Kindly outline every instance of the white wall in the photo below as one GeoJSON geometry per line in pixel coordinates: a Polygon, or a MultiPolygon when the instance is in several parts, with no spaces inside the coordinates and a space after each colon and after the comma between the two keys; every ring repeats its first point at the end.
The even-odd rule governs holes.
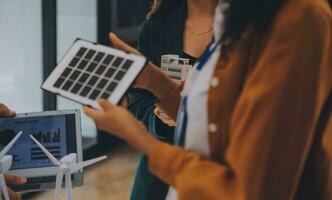
{"type": "Polygon", "coordinates": [[[42,111],[42,93],[40,89],[40,86],[42,82],[42,58],[41,7],[41,0],[0,0],[0,84],[0,101],[6,104],[18,112],[42,111]]]}
{"type": "MultiPolygon", "coordinates": [[[[78,38],[86,39],[92,41],[96,41],[97,35],[97,25],[96,0],[58,0],[57,11],[58,9],[57,28],[58,61],[61,58],[72,44],[75,39],[78,38]]],[[[94,123],[89,119],[82,113],[82,119],[83,135],[87,137],[96,137],[96,129],[94,123]]],[[[68,100],[58,96],[58,109],[64,109],[81,108],[81,105],[72,102],[68,100]]]]}
{"type": "MultiPolygon", "coordinates": [[[[42,81],[42,37],[41,0],[0,0],[0,101],[6,104],[18,112],[42,111],[42,92],[40,88],[42,81]]],[[[58,42],[58,61],[62,57],[73,42],[78,37],[93,41],[96,41],[97,34],[97,25],[96,0],[58,0],[57,10],[58,10],[57,38],[58,42]]],[[[82,114],[83,136],[96,137],[96,129],[94,123],[82,114]]],[[[69,109],[80,108],[81,106],[68,100],[58,97],[58,109],[69,109]]]]}

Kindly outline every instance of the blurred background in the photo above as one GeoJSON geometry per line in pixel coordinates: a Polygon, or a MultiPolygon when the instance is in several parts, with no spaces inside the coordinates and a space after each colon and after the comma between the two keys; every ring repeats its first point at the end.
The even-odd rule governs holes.
{"type": "MultiPolygon", "coordinates": [[[[35,112],[60,109],[72,109],[81,108],[81,105],[72,102],[41,90],[40,87],[43,81],[53,69],[77,37],[109,46],[108,32],[114,32],[133,45],[136,45],[139,28],[144,19],[150,4],[148,0],[27,0],[0,0],[0,61],[0,101],[19,113],[26,112],[35,112]]],[[[84,157],[86,159],[110,152],[114,157],[101,166],[97,166],[93,171],[87,173],[90,181],[86,182],[87,187],[97,188],[96,191],[89,191],[90,196],[82,195],[79,199],[98,199],[97,194],[92,198],[91,194],[98,193],[98,188],[102,188],[113,194],[108,199],[128,199],[133,176],[136,168],[138,152],[126,147],[119,139],[97,130],[92,121],[82,114],[84,157]],[[120,171],[113,170],[109,171],[111,178],[100,182],[98,178],[105,178],[100,174],[111,167],[120,171]],[[111,177],[117,175],[121,177],[111,177]]],[[[33,199],[53,199],[47,194],[38,198],[33,196],[33,199]]],[[[84,188],[75,193],[81,194],[84,188]]],[[[100,196],[101,200],[107,196],[100,196]]]]}

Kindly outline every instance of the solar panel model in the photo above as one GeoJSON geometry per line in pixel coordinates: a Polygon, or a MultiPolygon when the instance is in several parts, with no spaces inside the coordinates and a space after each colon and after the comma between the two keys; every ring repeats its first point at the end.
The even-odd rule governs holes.
{"type": "Polygon", "coordinates": [[[96,108],[100,108],[96,100],[103,98],[114,104],[117,104],[145,66],[147,62],[146,58],[142,56],[132,54],[109,47],[97,44],[83,40],[77,39],[61,61],[43,84],[42,89],[55,93],[67,98],[85,105],[89,105],[96,108]]]}

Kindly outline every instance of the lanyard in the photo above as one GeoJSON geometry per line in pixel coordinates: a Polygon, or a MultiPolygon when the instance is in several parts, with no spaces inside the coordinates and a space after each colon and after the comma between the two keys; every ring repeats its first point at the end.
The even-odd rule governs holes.
{"type": "MultiPolygon", "coordinates": [[[[175,131],[175,145],[180,146],[184,146],[185,136],[187,124],[188,116],[187,108],[188,106],[188,94],[184,94],[186,95],[182,97],[178,116],[177,118],[178,122],[175,131]]],[[[215,43],[212,43],[207,49],[204,53],[201,59],[197,65],[194,70],[198,72],[200,72],[206,64],[211,56],[216,50],[219,45],[219,42],[215,43]]]]}

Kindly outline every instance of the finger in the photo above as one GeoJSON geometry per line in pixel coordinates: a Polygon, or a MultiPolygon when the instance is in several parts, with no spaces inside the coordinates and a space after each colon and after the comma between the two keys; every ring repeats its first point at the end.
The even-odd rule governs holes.
{"type": "Polygon", "coordinates": [[[27,182],[27,178],[25,177],[21,177],[10,175],[6,175],[5,178],[6,183],[10,184],[11,185],[19,185],[23,184],[27,182]]]}
{"type": "Polygon", "coordinates": [[[14,116],[15,114],[15,112],[10,110],[7,106],[1,103],[0,104],[0,115],[5,116],[14,116]]]}
{"type": "Polygon", "coordinates": [[[128,102],[127,97],[123,97],[119,104],[120,106],[127,109],[128,107],[128,102]]]}
{"type": "Polygon", "coordinates": [[[22,198],[20,194],[15,192],[9,188],[8,189],[8,193],[11,200],[21,200],[22,198]]]}
{"type": "Polygon", "coordinates": [[[155,113],[156,115],[160,115],[160,113],[159,109],[155,109],[155,113]]]}
{"type": "Polygon", "coordinates": [[[103,110],[108,111],[112,110],[115,106],[107,101],[108,100],[101,99],[99,100],[98,101],[100,105],[103,110]]]}
{"type": "Polygon", "coordinates": [[[85,106],[83,106],[83,110],[85,114],[94,120],[98,119],[101,115],[102,111],[98,110],[85,106]]]}
{"type": "Polygon", "coordinates": [[[113,32],[109,33],[109,37],[113,45],[117,48],[124,51],[139,55],[141,55],[141,53],[134,48],[129,45],[116,36],[113,32]]]}

